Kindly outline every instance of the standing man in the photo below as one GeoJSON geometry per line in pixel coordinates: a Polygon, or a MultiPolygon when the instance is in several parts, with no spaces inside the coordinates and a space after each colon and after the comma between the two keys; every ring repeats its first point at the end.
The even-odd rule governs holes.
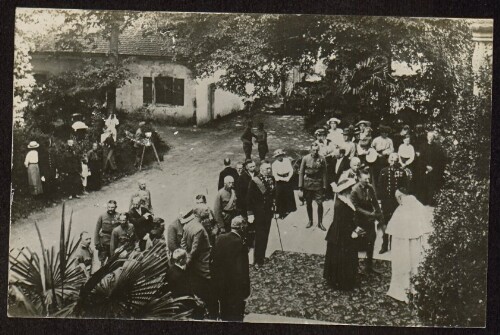
{"type": "Polygon", "coordinates": [[[193,291],[188,276],[186,272],[187,254],[185,250],[181,249],[175,249],[172,254],[172,259],[173,265],[168,268],[166,275],[166,281],[167,281],[169,290],[174,298],[186,296],[193,296],[193,291]]]}
{"type": "Polygon", "coordinates": [[[191,220],[194,219],[193,212],[192,210],[188,210],[188,211],[180,213],[178,218],[171,223],[167,228],[167,246],[168,250],[171,254],[177,249],[181,248],[181,244],[184,231],[184,225],[191,220]]]}
{"type": "Polygon", "coordinates": [[[231,166],[231,161],[229,158],[225,158],[224,161],[224,169],[220,172],[219,176],[218,185],[218,190],[222,189],[224,186],[224,178],[227,176],[232,176],[235,182],[238,180],[239,175],[237,171],[237,170],[232,167],[231,166]]]}
{"type": "MultiPolygon", "coordinates": [[[[241,162],[237,162],[236,166],[236,170],[238,175],[238,178],[243,172],[243,163],[241,162]]],[[[235,180],[237,180],[236,178],[235,180]]]]}
{"type": "MultiPolygon", "coordinates": [[[[120,213],[119,216],[119,226],[115,227],[112,232],[111,236],[110,249],[110,256],[112,257],[117,250],[120,249],[119,251],[125,247],[130,243],[135,241],[135,235],[134,226],[129,222],[128,217],[128,213],[120,213]]],[[[126,250],[125,257],[129,251],[134,249],[131,247],[130,250],[126,250]]]]}
{"type": "Polygon", "coordinates": [[[237,181],[235,189],[236,193],[237,201],[237,209],[245,218],[247,213],[246,208],[246,197],[250,181],[256,176],[256,166],[255,162],[251,160],[247,160],[244,165],[244,168],[240,176],[237,181]]]}
{"type": "Polygon", "coordinates": [[[118,213],[116,212],[117,204],[116,200],[109,200],[107,206],[107,212],[103,214],[99,217],[96,225],[94,241],[96,250],[98,250],[98,256],[102,266],[105,264],[107,259],[110,255],[110,247],[111,235],[113,230],[118,224],[118,213]]]}
{"type": "Polygon", "coordinates": [[[217,195],[215,199],[214,207],[214,211],[215,219],[219,228],[219,233],[230,232],[230,227],[231,221],[237,214],[237,209],[236,205],[237,199],[236,193],[234,189],[234,178],[231,176],[226,176],[224,179],[224,187],[219,190],[217,195]]]}
{"type": "Polygon", "coordinates": [[[380,132],[380,136],[376,137],[372,142],[372,146],[376,151],[378,156],[376,161],[373,166],[373,170],[374,182],[378,181],[380,171],[385,167],[388,161],[389,155],[394,152],[394,147],[392,139],[388,138],[388,134],[392,131],[389,127],[382,125],[379,128],[380,132]]]}
{"type": "Polygon", "coordinates": [[[91,174],[88,178],[88,190],[99,190],[101,187],[101,178],[102,171],[101,173],[102,165],[102,150],[99,148],[98,143],[94,142],[92,145],[92,149],[87,152],[88,160],[88,166],[91,174]]]}
{"type": "Polygon", "coordinates": [[[151,194],[150,190],[147,189],[147,186],[145,181],[141,179],[141,180],[138,181],[139,190],[133,193],[131,197],[129,209],[133,208],[133,200],[135,197],[139,197],[142,201],[143,202],[143,206],[148,209],[149,212],[153,213],[153,210],[151,198],[151,194]]]}
{"type": "Polygon", "coordinates": [[[83,231],[80,235],[80,244],[78,248],[75,253],[76,264],[81,268],[85,275],[87,279],[89,278],[92,273],[93,257],[94,253],[91,247],[91,236],[87,231],[83,231]]]}
{"type": "Polygon", "coordinates": [[[351,194],[351,200],[356,210],[355,221],[356,225],[365,231],[365,237],[366,263],[365,271],[368,273],[380,274],[381,273],[373,268],[373,255],[374,243],[376,238],[375,221],[384,219],[373,187],[370,183],[370,173],[366,170],[361,170],[359,182],[353,187],[351,194]]]}
{"type": "Polygon", "coordinates": [[[418,170],[417,181],[419,184],[418,190],[419,200],[425,205],[434,205],[434,195],[441,184],[446,158],[438,143],[436,143],[436,133],[430,130],[427,134],[427,142],[422,145],[419,149],[420,155],[418,162],[418,170]]]}
{"type": "Polygon", "coordinates": [[[257,142],[258,148],[259,157],[262,163],[263,160],[264,161],[269,150],[268,148],[267,139],[267,133],[264,129],[264,123],[259,121],[257,130],[254,134],[255,137],[257,142]]]}
{"type": "Polygon", "coordinates": [[[252,122],[248,121],[247,125],[241,137],[241,140],[243,144],[243,150],[245,154],[246,159],[251,159],[251,154],[253,145],[252,140],[255,136],[252,132],[252,122]]]}
{"type": "Polygon", "coordinates": [[[309,220],[306,228],[309,228],[313,226],[313,209],[312,204],[313,200],[317,203],[318,209],[318,226],[321,230],[326,231],[326,228],[322,225],[323,213],[323,201],[327,185],[327,167],[325,159],[323,156],[319,155],[319,145],[315,142],[311,145],[310,154],[303,157],[300,168],[299,177],[299,190],[302,192],[306,202],[307,211],[309,220]]]}
{"type": "Polygon", "coordinates": [[[213,286],[220,308],[220,316],[223,321],[243,321],[245,308],[245,300],[250,294],[249,261],[248,254],[248,250],[244,244],[242,236],[244,231],[245,219],[240,216],[233,218],[231,225],[231,232],[220,235],[217,239],[211,254],[211,270],[213,286]]]}
{"type": "Polygon", "coordinates": [[[260,165],[260,174],[252,178],[249,186],[246,200],[247,202],[247,207],[248,223],[254,223],[255,229],[254,265],[258,268],[263,265],[267,246],[270,228],[273,216],[273,210],[275,199],[275,181],[271,174],[271,166],[267,162],[260,165]]]}
{"type": "Polygon", "coordinates": [[[181,243],[181,247],[187,252],[186,269],[188,276],[193,288],[194,293],[206,304],[210,314],[214,315],[214,310],[213,295],[210,289],[210,252],[211,248],[208,235],[207,233],[197,218],[193,216],[193,217],[189,222],[185,224],[183,237],[181,243]]]}
{"type": "Polygon", "coordinates": [[[333,182],[338,184],[340,177],[344,172],[350,168],[350,164],[349,159],[345,155],[345,149],[340,147],[335,153],[333,157],[327,159],[328,177],[328,186],[333,182]]]}
{"type": "Polygon", "coordinates": [[[147,208],[143,206],[143,201],[140,197],[136,197],[132,199],[132,208],[128,211],[128,217],[129,221],[133,224],[137,240],[139,241],[139,247],[141,251],[145,251],[147,241],[149,238],[149,234],[153,227],[153,220],[154,216],[147,208]]]}
{"type": "Polygon", "coordinates": [[[384,217],[382,228],[383,234],[384,232],[382,247],[378,254],[382,254],[388,251],[389,241],[389,237],[385,232],[388,223],[399,204],[398,203],[396,197],[396,192],[398,189],[403,187],[407,189],[409,185],[408,177],[406,173],[398,164],[399,157],[397,153],[390,153],[388,160],[389,165],[381,170],[378,182],[378,195],[381,201],[382,210],[384,217]]]}
{"type": "Polygon", "coordinates": [[[74,143],[73,139],[68,139],[67,144],[62,163],[62,173],[64,174],[64,178],[63,182],[66,190],[69,195],[69,199],[80,198],[78,194],[82,187],[81,180],[81,174],[82,170],[81,161],[75,150],[74,143]]]}
{"type": "Polygon", "coordinates": [[[47,150],[40,152],[40,158],[39,163],[41,179],[43,187],[43,190],[48,200],[54,202],[56,196],[57,188],[57,183],[59,175],[58,172],[58,163],[57,154],[51,139],[49,139],[48,144],[47,150]]]}
{"type": "Polygon", "coordinates": [[[332,151],[333,146],[331,146],[331,142],[330,140],[326,138],[326,130],[322,128],[315,130],[316,141],[314,143],[318,144],[319,150],[319,154],[326,158],[328,156],[332,153],[333,149],[332,151]]]}

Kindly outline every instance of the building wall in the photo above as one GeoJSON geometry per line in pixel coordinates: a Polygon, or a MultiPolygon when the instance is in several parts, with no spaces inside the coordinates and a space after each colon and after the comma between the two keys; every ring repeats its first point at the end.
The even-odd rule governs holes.
{"type": "Polygon", "coordinates": [[[151,104],[146,107],[151,111],[159,118],[170,119],[174,119],[178,121],[186,121],[194,117],[195,111],[195,102],[196,90],[195,83],[191,77],[191,71],[186,67],[182,65],[162,60],[150,60],[138,59],[128,64],[127,67],[132,74],[131,80],[122,87],[117,89],[117,107],[127,110],[132,111],[143,107],[143,77],[150,77],[167,76],[180,79],[184,79],[184,106],[177,106],[165,104],[151,104]]]}
{"type": "MultiPolygon", "coordinates": [[[[216,72],[213,76],[206,78],[197,81],[196,92],[196,114],[197,124],[201,125],[211,121],[211,115],[209,109],[209,88],[210,84],[216,83],[224,72],[221,70],[216,72]]],[[[217,88],[214,93],[213,120],[244,108],[243,100],[240,96],[217,88]]]]}

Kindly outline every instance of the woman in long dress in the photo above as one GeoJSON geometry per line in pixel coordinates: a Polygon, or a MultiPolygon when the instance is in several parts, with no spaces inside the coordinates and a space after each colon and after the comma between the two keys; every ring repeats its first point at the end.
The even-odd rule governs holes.
{"type": "Polygon", "coordinates": [[[407,189],[401,188],[396,191],[396,197],[400,205],[394,213],[388,224],[386,231],[387,234],[392,235],[392,249],[391,253],[392,269],[392,274],[390,288],[386,294],[400,301],[408,302],[407,294],[413,291],[410,280],[418,271],[418,266],[423,259],[424,249],[423,247],[426,242],[427,234],[432,231],[430,214],[427,208],[418,201],[413,195],[409,195],[407,189]]]}
{"type": "Polygon", "coordinates": [[[342,290],[352,290],[357,284],[358,260],[358,254],[355,242],[356,235],[356,227],[354,222],[355,208],[350,199],[350,191],[352,187],[356,182],[354,179],[346,179],[337,185],[333,183],[332,188],[337,195],[334,206],[334,217],[326,236],[327,246],[323,275],[327,282],[332,288],[342,290]]]}
{"type": "Polygon", "coordinates": [[[43,193],[42,183],[39,166],[39,157],[37,149],[40,145],[35,141],[31,141],[27,147],[31,150],[27,154],[25,158],[24,164],[27,169],[28,181],[29,188],[32,195],[39,195],[43,193]]]}
{"type": "Polygon", "coordinates": [[[294,170],[291,161],[288,157],[285,157],[285,152],[281,149],[277,149],[274,153],[273,157],[277,159],[272,163],[272,172],[276,182],[276,202],[277,212],[282,219],[292,212],[296,211],[295,197],[292,183],[290,181],[293,175],[294,170]]]}

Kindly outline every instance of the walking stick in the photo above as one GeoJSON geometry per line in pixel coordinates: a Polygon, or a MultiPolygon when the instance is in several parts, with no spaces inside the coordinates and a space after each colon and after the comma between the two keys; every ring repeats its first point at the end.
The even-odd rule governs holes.
{"type": "Polygon", "coordinates": [[[282,242],[279,226],[278,222],[278,218],[277,213],[275,213],[274,218],[276,222],[279,238],[280,243],[281,247],[281,250],[284,251],[283,247],[282,242]]]}

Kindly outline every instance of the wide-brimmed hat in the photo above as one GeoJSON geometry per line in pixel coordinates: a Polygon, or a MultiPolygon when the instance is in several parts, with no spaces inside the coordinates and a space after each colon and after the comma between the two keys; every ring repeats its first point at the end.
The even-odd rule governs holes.
{"type": "Polygon", "coordinates": [[[342,123],[340,122],[342,121],[337,118],[333,118],[335,117],[331,118],[327,121],[327,124],[329,124],[333,122],[338,123],[336,124],[342,123]]]}
{"type": "Polygon", "coordinates": [[[181,224],[184,224],[194,219],[194,214],[192,209],[188,210],[181,211],[179,221],[180,219],[181,224]]]}
{"type": "Polygon", "coordinates": [[[27,148],[30,149],[38,148],[39,146],[39,145],[36,141],[32,141],[28,144],[27,148]]]}
{"type": "Polygon", "coordinates": [[[72,127],[75,131],[78,130],[84,129],[88,129],[88,127],[84,122],[80,121],[77,121],[73,123],[72,127]]]}
{"type": "Polygon", "coordinates": [[[285,154],[285,153],[282,149],[278,149],[274,151],[273,158],[275,158],[279,156],[284,156],[285,154]]]}
{"type": "Polygon", "coordinates": [[[339,184],[336,184],[334,181],[331,185],[332,189],[334,193],[339,193],[351,187],[356,184],[356,180],[353,178],[347,178],[340,181],[339,180],[339,184]]]}
{"type": "Polygon", "coordinates": [[[366,125],[367,127],[371,127],[371,122],[369,121],[362,120],[360,121],[355,125],[358,126],[362,124],[366,125]]]}

